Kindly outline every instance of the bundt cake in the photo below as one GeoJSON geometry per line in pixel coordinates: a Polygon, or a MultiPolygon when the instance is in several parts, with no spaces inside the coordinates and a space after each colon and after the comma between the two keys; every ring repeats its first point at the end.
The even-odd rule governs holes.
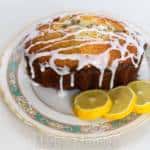
{"type": "Polygon", "coordinates": [[[45,87],[51,87],[63,90],[64,89],[78,89],[83,90],[99,88],[105,89],[109,89],[119,85],[124,85],[131,81],[136,80],[138,72],[142,59],[144,53],[144,49],[146,49],[146,43],[143,39],[139,32],[135,31],[127,24],[115,20],[111,18],[97,15],[89,14],[80,13],[74,14],[65,15],[55,18],[49,20],[44,22],[37,25],[33,31],[28,33],[25,38],[23,42],[23,47],[25,58],[27,65],[27,71],[32,80],[41,85],[45,87]]]}

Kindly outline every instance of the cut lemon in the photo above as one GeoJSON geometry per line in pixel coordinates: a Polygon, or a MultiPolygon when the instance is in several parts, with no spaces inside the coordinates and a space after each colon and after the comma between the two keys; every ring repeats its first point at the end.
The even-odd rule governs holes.
{"type": "Polygon", "coordinates": [[[81,93],[75,97],[74,104],[74,111],[77,116],[81,119],[86,120],[94,120],[102,116],[109,111],[112,105],[112,103],[109,97],[105,91],[99,90],[90,90],[81,93]]]}
{"type": "Polygon", "coordinates": [[[109,91],[109,93],[108,93],[110,98],[112,102],[112,107],[110,111],[106,114],[105,113],[105,118],[109,119],[110,120],[116,120],[121,119],[125,117],[131,113],[132,112],[135,105],[136,101],[137,98],[135,92],[134,94],[133,90],[128,87],[124,86],[120,86],[120,87],[115,88],[109,91]]]}
{"type": "Polygon", "coordinates": [[[128,86],[135,92],[137,96],[137,100],[134,111],[137,113],[141,113],[139,114],[146,113],[150,113],[150,81],[133,81],[135,82],[131,82],[128,86]]]}

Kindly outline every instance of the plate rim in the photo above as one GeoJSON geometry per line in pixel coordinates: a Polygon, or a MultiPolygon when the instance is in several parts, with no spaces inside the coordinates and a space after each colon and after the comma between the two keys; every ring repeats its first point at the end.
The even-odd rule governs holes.
{"type": "MultiPolygon", "coordinates": [[[[88,136],[88,134],[84,135],[80,134],[76,134],[70,133],[69,132],[65,133],[62,131],[56,130],[52,128],[47,127],[39,123],[32,119],[27,115],[23,112],[21,112],[25,114],[20,114],[19,110],[10,104],[12,104],[10,98],[11,94],[7,99],[8,94],[6,94],[5,90],[2,85],[4,84],[1,84],[0,87],[2,98],[5,103],[6,103],[10,110],[26,124],[27,124],[33,127],[34,128],[38,129],[38,131],[43,132],[47,134],[53,135],[57,138],[64,138],[69,137],[72,139],[70,140],[85,141],[90,141],[94,142],[95,141],[104,139],[122,134],[126,133],[124,132],[128,132],[127,129],[130,129],[133,127],[133,126],[137,128],[139,126],[147,120],[149,120],[150,116],[148,115],[142,115],[135,120],[124,126],[117,129],[110,131],[106,131],[103,136],[103,132],[100,136],[95,137],[95,135],[93,140],[92,137],[94,136],[88,136]],[[123,127],[124,131],[122,133],[121,131],[123,127]],[[136,124],[137,126],[134,125],[136,124]],[[114,134],[115,133],[117,134],[114,134]]],[[[13,46],[11,45],[15,45],[16,41],[19,41],[20,38],[16,38],[24,34],[25,31],[29,31],[26,29],[30,29],[30,26],[37,22],[43,18],[47,18],[48,17],[44,17],[37,19],[34,21],[33,21],[26,26],[21,30],[12,38],[11,42],[8,43],[4,49],[5,51],[1,56],[0,62],[1,60],[0,67],[1,65],[0,72],[1,74],[4,70],[6,75],[6,70],[8,65],[4,64],[6,60],[4,57],[10,49],[10,53],[13,46]],[[16,40],[17,39],[19,40],[16,40]]],[[[0,83],[4,83],[3,79],[0,83]]],[[[61,14],[60,12],[55,15],[61,14]]],[[[49,17],[53,16],[54,15],[49,15],[49,17]]],[[[5,77],[3,76],[1,77],[5,79],[5,77]]],[[[68,13],[70,12],[66,12],[64,13],[68,13]]],[[[7,83],[7,79],[5,82],[7,83]]],[[[76,10],[75,12],[77,12],[76,10]]]]}

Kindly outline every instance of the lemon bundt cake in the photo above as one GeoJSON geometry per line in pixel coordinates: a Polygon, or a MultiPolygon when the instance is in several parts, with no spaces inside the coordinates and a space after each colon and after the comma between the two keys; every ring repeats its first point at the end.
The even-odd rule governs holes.
{"type": "Polygon", "coordinates": [[[144,53],[144,49],[146,49],[146,45],[145,41],[141,37],[139,32],[135,31],[127,24],[115,20],[111,18],[97,15],[89,14],[79,13],[77,14],[73,14],[61,16],[42,23],[38,24],[32,32],[28,33],[23,43],[24,53],[27,64],[27,71],[31,79],[43,86],[47,87],[51,87],[63,90],[64,89],[78,89],[83,90],[99,88],[106,89],[112,88],[119,85],[123,85],[127,83],[136,79],[142,58],[144,53]]]}

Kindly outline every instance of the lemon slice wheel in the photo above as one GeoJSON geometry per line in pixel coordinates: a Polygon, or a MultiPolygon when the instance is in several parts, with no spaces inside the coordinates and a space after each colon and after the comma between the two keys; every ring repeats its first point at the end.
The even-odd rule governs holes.
{"type": "Polygon", "coordinates": [[[112,105],[112,103],[109,97],[105,91],[99,90],[90,90],[88,91],[82,92],[78,95],[75,97],[74,104],[74,111],[77,116],[81,119],[86,120],[94,120],[102,116],[109,111],[112,105]]]}
{"type": "Polygon", "coordinates": [[[150,81],[133,81],[135,82],[131,82],[128,86],[136,93],[137,97],[137,102],[136,102],[134,111],[137,113],[141,114],[146,113],[150,113],[150,81]]]}
{"type": "Polygon", "coordinates": [[[133,90],[126,86],[122,86],[115,88],[109,91],[109,93],[108,93],[110,98],[112,102],[112,107],[110,111],[106,114],[105,113],[105,118],[109,119],[110,120],[116,120],[121,119],[125,117],[131,113],[132,112],[135,105],[136,101],[137,98],[135,92],[134,94],[133,90]]]}

